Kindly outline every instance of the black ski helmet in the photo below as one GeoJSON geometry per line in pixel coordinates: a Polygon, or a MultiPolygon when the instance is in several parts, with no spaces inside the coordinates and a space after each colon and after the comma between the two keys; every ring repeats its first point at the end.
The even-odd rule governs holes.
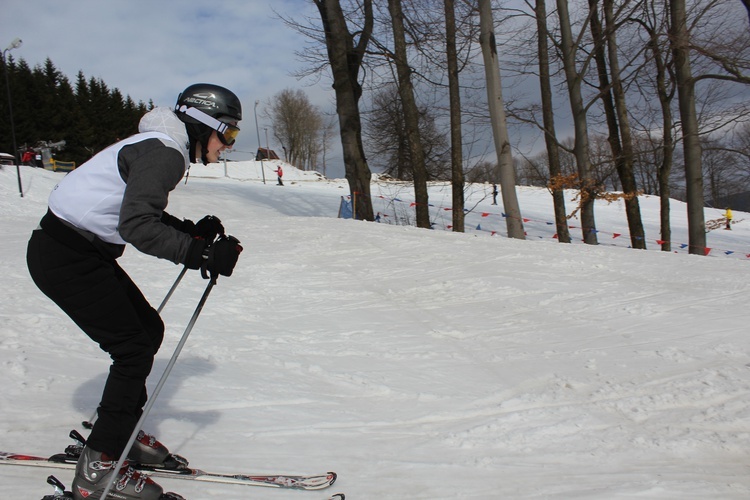
{"type": "Polygon", "coordinates": [[[219,137],[223,138],[222,132],[230,125],[238,130],[237,124],[242,118],[241,102],[233,92],[223,87],[214,84],[198,83],[189,86],[179,95],[175,107],[175,114],[185,123],[190,142],[189,151],[191,162],[195,162],[196,145],[200,143],[202,147],[202,163],[207,164],[206,155],[209,137],[214,130],[220,132],[219,137]]]}

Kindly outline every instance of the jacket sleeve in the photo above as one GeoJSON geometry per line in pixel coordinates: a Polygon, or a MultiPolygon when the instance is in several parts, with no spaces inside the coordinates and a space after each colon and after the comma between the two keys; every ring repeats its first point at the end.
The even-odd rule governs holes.
{"type": "Polygon", "coordinates": [[[165,223],[164,216],[169,194],[176,186],[183,176],[185,163],[181,153],[175,149],[167,146],[157,139],[150,139],[123,148],[120,153],[118,163],[121,176],[126,183],[120,214],[118,230],[123,239],[144,253],[168,260],[178,264],[186,262],[188,251],[192,237],[165,223]]]}
{"type": "Polygon", "coordinates": [[[168,226],[172,227],[183,233],[192,234],[195,224],[191,220],[185,219],[180,219],[164,211],[161,218],[161,222],[168,226]]]}

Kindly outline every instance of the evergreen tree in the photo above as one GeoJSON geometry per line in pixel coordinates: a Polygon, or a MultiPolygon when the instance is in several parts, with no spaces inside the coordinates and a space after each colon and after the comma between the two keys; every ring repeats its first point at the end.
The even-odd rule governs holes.
{"type": "MultiPolygon", "coordinates": [[[[129,95],[125,95],[117,88],[110,89],[102,79],[88,78],[79,70],[74,84],[57,69],[50,59],[32,69],[22,58],[17,63],[9,55],[7,62],[8,80],[10,84],[17,146],[21,148],[37,146],[41,142],[51,142],[66,141],[66,147],[56,155],[59,160],[73,161],[80,165],[96,153],[120,139],[136,133],[140,117],[155,106],[152,101],[136,103],[129,95]]],[[[0,78],[0,141],[0,151],[12,153],[12,140],[5,78],[0,78]]]]}

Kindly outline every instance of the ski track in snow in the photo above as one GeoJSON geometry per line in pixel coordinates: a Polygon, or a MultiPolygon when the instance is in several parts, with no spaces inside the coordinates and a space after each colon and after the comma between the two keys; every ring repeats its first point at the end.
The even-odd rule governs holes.
{"type": "MultiPolygon", "coordinates": [[[[292,172],[284,188],[253,181],[207,178],[202,167],[194,166],[188,184],[178,186],[170,200],[169,212],[196,220],[206,213],[216,213],[246,248],[232,278],[220,278],[149,418],[147,429],[199,468],[228,472],[339,472],[339,480],[331,491],[344,491],[350,499],[549,498],[601,499],[622,498],[750,498],[750,401],[750,361],[747,300],[750,263],[738,259],[691,256],[479,236],[335,219],[342,183],[304,180],[303,173],[292,172]]],[[[0,427],[2,450],[44,454],[62,450],[69,430],[92,415],[109,365],[107,357],[35,288],[25,269],[25,243],[45,209],[47,194],[61,174],[25,168],[26,197],[18,199],[14,170],[0,170],[0,230],[5,235],[0,266],[7,285],[0,316],[0,365],[3,369],[0,427]]],[[[149,383],[155,386],[207,282],[189,272],[163,312],[167,334],[149,383]]],[[[181,268],[128,249],[121,263],[156,307],[181,268]]],[[[161,484],[190,498],[302,499],[322,494],[162,480],[161,484]]],[[[42,469],[1,467],[0,490],[13,498],[38,498],[50,492],[42,469]]],[[[520,187],[521,209],[549,219],[549,194],[520,187]]],[[[621,206],[596,206],[600,224],[624,224],[621,206]]],[[[739,225],[728,245],[750,247],[750,231],[739,225]]],[[[409,196],[407,188],[378,184],[388,198],[409,196]]],[[[50,470],[69,485],[73,474],[50,470]]],[[[674,232],[685,231],[677,220],[674,232]]]]}

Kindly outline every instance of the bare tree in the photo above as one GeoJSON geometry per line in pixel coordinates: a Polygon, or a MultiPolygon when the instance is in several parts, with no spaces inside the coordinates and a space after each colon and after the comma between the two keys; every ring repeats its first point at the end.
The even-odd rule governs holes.
{"type": "MultiPolygon", "coordinates": [[[[732,148],[737,157],[737,169],[746,176],[746,182],[750,182],[750,123],[746,123],[738,127],[738,128],[733,135],[732,148]]],[[[744,189],[749,189],[745,185],[744,189]]]]}
{"type": "Polygon", "coordinates": [[[701,160],[701,148],[697,115],[696,111],[695,82],[692,75],[690,56],[690,38],[687,26],[685,0],[669,0],[671,23],[670,39],[675,65],[675,78],[677,86],[679,107],[682,129],[687,199],[689,245],[689,253],[703,255],[706,248],[706,238],[704,212],[703,183],[701,160]]]}
{"type": "Polygon", "coordinates": [[[557,0],[558,14],[560,25],[560,46],[573,122],[575,130],[575,138],[574,151],[576,159],[580,184],[580,200],[583,241],[588,244],[598,244],[594,210],[594,203],[598,189],[592,178],[586,109],[583,103],[581,88],[585,66],[580,72],[577,67],[576,54],[580,43],[573,36],[567,0],[557,0]]]}
{"type": "MultiPolygon", "coordinates": [[[[395,84],[389,84],[372,94],[372,109],[366,113],[365,126],[363,131],[370,165],[399,180],[413,180],[411,153],[405,128],[402,104],[395,84]]],[[[424,105],[419,105],[418,114],[421,141],[428,180],[445,180],[450,178],[449,166],[446,159],[448,146],[443,131],[435,122],[434,109],[424,105]]]]}
{"type": "Polygon", "coordinates": [[[395,84],[384,87],[373,93],[371,110],[366,113],[365,124],[363,134],[366,141],[366,149],[373,167],[394,178],[400,180],[411,179],[411,164],[403,121],[403,114],[395,84]]]}
{"type": "Polygon", "coordinates": [[[419,116],[411,78],[412,71],[407,60],[406,39],[404,27],[404,18],[400,0],[388,0],[388,6],[393,30],[395,61],[398,78],[398,88],[404,115],[404,124],[411,156],[416,205],[415,206],[417,227],[430,229],[429,204],[427,186],[427,176],[424,157],[419,130],[419,116]]]}
{"type": "Polygon", "coordinates": [[[492,124],[494,142],[500,170],[500,180],[508,237],[519,239],[525,239],[525,235],[521,213],[516,192],[516,185],[515,174],[502,95],[497,48],[495,41],[494,26],[490,0],[479,0],[480,32],[480,44],[482,48],[487,86],[487,93],[489,112],[492,124]]]}
{"type": "MultiPolygon", "coordinates": [[[[545,187],[549,189],[551,194],[558,193],[563,194],[563,189],[557,185],[553,191],[550,180],[548,156],[546,152],[530,157],[524,157],[519,163],[517,169],[517,173],[519,184],[528,186],[545,187]]],[[[563,220],[563,225],[567,230],[567,221],[564,213],[563,220]]],[[[560,174],[556,175],[559,179],[560,174]]]]}
{"type": "Polygon", "coordinates": [[[324,123],[322,115],[319,111],[309,100],[303,90],[283,89],[272,98],[268,115],[273,124],[274,136],[282,146],[285,153],[285,160],[300,169],[308,170],[314,167],[317,157],[322,149],[322,135],[324,123]]]}
{"type": "Polygon", "coordinates": [[[466,177],[468,183],[483,183],[492,182],[492,180],[496,178],[497,174],[496,173],[497,167],[496,163],[492,163],[487,161],[480,161],[467,170],[466,177]]]}
{"type": "Polygon", "coordinates": [[[669,181],[672,169],[675,146],[674,141],[672,106],[675,89],[674,80],[670,77],[671,58],[667,43],[663,43],[660,39],[660,34],[665,31],[662,26],[668,25],[667,7],[661,2],[643,2],[642,16],[635,16],[647,34],[647,42],[646,46],[655,69],[654,80],[655,92],[658,98],[661,115],[661,137],[655,137],[650,131],[646,134],[648,138],[654,145],[650,150],[654,152],[653,156],[655,160],[653,164],[657,166],[657,183],[660,200],[660,221],[661,251],[671,251],[670,199],[671,189],[669,181]]]}
{"type": "MultiPolygon", "coordinates": [[[[535,0],[534,9],[537,27],[537,51],[543,123],[544,139],[546,148],[549,172],[550,178],[560,178],[561,174],[559,151],[556,134],[552,97],[552,88],[550,72],[546,4],[545,0],[535,0]]],[[[555,183],[548,183],[552,195],[555,216],[556,232],[560,243],[571,243],[565,206],[564,189],[555,183]]]]}
{"type": "Polygon", "coordinates": [[[327,53],[333,77],[333,85],[336,97],[336,108],[339,119],[339,129],[341,137],[346,176],[354,203],[354,211],[358,219],[373,221],[374,216],[370,194],[371,173],[367,165],[362,140],[362,128],[359,107],[359,101],[362,95],[362,87],[359,81],[359,74],[372,32],[373,26],[372,0],[364,0],[362,9],[363,21],[362,26],[354,32],[349,31],[346,17],[338,0],[313,0],[319,11],[324,31],[327,53]]]}
{"type": "Polygon", "coordinates": [[[646,249],[646,243],[638,199],[638,192],[633,173],[633,153],[631,133],[620,70],[616,32],[612,0],[604,0],[604,16],[607,26],[605,31],[599,18],[598,4],[599,0],[589,0],[590,16],[590,27],[594,40],[594,57],[598,70],[600,96],[603,106],[609,131],[608,140],[622,187],[632,247],[638,249],[646,249]]]}
{"type": "Polygon", "coordinates": [[[450,121],[452,189],[452,224],[454,232],[464,232],[464,205],[465,201],[464,190],[464,184],[461,116],[460,92],[458,58],[456,43],[456,31],[455,8],[454,0],[444,0],[444,4],[446,35],[446,56],[449,90],[450,121]]]}
{"type": "Polygon", "coordinates": [[[736,146],[732,137],[727,137],[725,141],[704,139],[702,143],[702,163],[706,185],[705,195],[712,207],[718,204],[726,204],[723,200],[728,199],[731,195],[747,191],[750,184],[750,179],[742,167],[743,155],[736,146]]]}
{"type": "Polygon", "coordinates": [[[315,145],[316,155],[313,159],[312,169],[319,171],[325,176],[327,175],[326,171],[327,167],[327,157],[331,147],[331,141],[336,137],[336,120],[335,116],[328,114],[323,114],[321,118],[322,119],[322,123],[318,137],[318,141],[315,145]]]}

